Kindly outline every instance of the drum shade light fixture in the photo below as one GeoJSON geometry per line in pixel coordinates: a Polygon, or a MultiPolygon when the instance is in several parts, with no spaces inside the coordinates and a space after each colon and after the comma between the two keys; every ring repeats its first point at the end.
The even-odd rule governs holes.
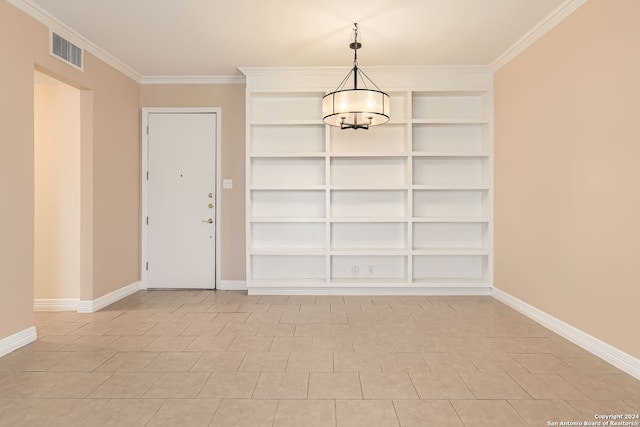
{"type": "Polygon", "coordinates": [[[357,52],[362,46],[358,41],[358,24],[354,22],[354,42],[350,44],[350,48],[354,50],[354,56],[353,67],[334,92],[325,95],[322,100],[323,122],[329,125],[339,127],[343,129],[367,129],[371,126],[380,125],[389,121],[389,114],[390,98],[388,94],[379,89],[377,85],[358,67],[357,52]],[[345,87],[352,76],[353,80],[353,88],[349,89],[345,87]],[[358,87],[359,83],[364,87],[358,87]]]}

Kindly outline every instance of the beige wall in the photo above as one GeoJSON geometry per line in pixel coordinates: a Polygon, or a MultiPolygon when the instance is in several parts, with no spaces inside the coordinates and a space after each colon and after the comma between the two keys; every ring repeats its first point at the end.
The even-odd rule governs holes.
{"type": "Polygon", "coordinates": [[[640,357],[637,314],[640,297],[640,76],[639,24],[640,2],[633,0],[591,0],[495,74],[495,286],[500,289],[636,357],[640,357]]]}
{"type": "Polygon", "coordinates": [[[67,299],[80,297],[80,104],[80,91],[36,71],[34,93],[34,295],[35,299],[67,299]]]}
{"type": "Polygon", "coordinates": [[[139,181],[140,172],[139,119],[139,84],[89,54],[85,54],[85,69],[82,73],[48,55],[48,28],[4,1],[0,1],[0,54],[4,58],[0,70],[0,166],[4,178],[0,182],[0,284],[0,339],[33,326],[34,270],[34,88],[33,69],[37,68],[73,86],[84,89],[81,99],[93,101],[87,108],[93,111],[93,131],[83,130],[84,140],[93,140],[93,147],[81,147],[83,159],[90,153],[94,161],[81,171],[84,178],[87,169],[93,168],[91,179],[84,181],[82,195],[93,195],[93,203],[85,198],[81,204],[90,206],[83,213],[93,210],[91,218],[83,217],[83,227],[90,223],[91,236],[83,236],[83,241],[93,241],[93,255],[90,266],[82,271],[94,271],[88,278],[92,283],[82,283],[81,299],[94,299],[138,280],[139,276],[139,181]],[[87,182],[92,183],[91,188],[86,188],[87,182]]]}
{"type": "Polygon", "coordinates": [[[225,179],[233,179],[233,189],[223,189],[220,197],[221,211],[220,223],[221,229],[221,264],[220,268],[221,280],[245,280],[245,191],[245,165],[244,161],[245,145],[245,86],[241,84],[211,84],[209,85],[141,85],[141,107],[221,107],[221,162],[222,168],[221,177],[225,179]]]}

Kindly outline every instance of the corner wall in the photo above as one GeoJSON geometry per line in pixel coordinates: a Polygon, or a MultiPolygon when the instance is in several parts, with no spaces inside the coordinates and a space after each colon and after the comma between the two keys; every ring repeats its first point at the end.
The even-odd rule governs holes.
{"type": "Polygon", "coordinates": [[[93,249],[91,283],[82,285],[81,299],[95,299],[139,280],[140,148],[139,84],[86,52],[83,73],[50,56],[48,52],[49,33],[45,26],[5,1],[0,1],[0,53],[5,60],[0,67],[0,167],[4,178],[0,182],[0,198],[2,205],[0,212],[0,340],[33,326],[34,270],[34,67],[85,92],[91,92],[91,96],[80,95],[84,100],[92,100],[93,118],[92,138],[93,144],[90,151],[82,146],[81,152],[93,152],[93,163],[81,165],[81,174],[86,174],[86,168],[93,168],[93,189],[83,189],[83,194],[92,194],[92,200],[82,200],[82,204],[89,204],[90,209],[83,208],[84,212],[93,211],[90,233],[84,240],[93,241],[93,249]]]}
{"type": "Polygon", "coordinates": [[[633,0],[590,0],[534,44],[494,74],[495,141],[495,287],[639,359],[640,342],[637,338],[637,312],[640,299],[640,75],[639,25],[640,2],[633,0]]]}

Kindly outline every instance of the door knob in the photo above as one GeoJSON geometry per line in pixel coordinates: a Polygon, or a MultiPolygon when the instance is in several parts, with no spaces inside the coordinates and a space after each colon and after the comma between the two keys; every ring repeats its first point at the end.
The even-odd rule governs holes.
{"type": "Polygon", "coordinates": [[[213,223],[213,219],[211,218],[210,218],[206,220],[201,221],[204,223],[209,223],[209,224],[213,223]]]}

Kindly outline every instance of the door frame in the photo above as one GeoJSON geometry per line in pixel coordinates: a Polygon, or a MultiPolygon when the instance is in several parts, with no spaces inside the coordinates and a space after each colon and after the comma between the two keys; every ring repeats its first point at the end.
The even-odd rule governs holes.
{"type": "Polygon", "coordinates": [[[148,231],[146,221],[148,213],[148,183],[146,175],[148,171],[148,151],[149,147],[148,136],[149,114],[156,113],[177,114],[200,113],[211,113],[216,115],[216,139],[215,143],[216,161],[216,185],[214,201],[215,205],[215,278],[214,289],[218,289],[220,284],[220,237],[221,200],[220,193],[222,188],[221,167],[221,107],[215,107],[143,107],[142,111],[141,144],[141,216],[140,220],[141,230],[141,256],[140,260],[141,282],[140,289],[147,289],[148,275],[146,264],[148,257],[148,231]]]}

